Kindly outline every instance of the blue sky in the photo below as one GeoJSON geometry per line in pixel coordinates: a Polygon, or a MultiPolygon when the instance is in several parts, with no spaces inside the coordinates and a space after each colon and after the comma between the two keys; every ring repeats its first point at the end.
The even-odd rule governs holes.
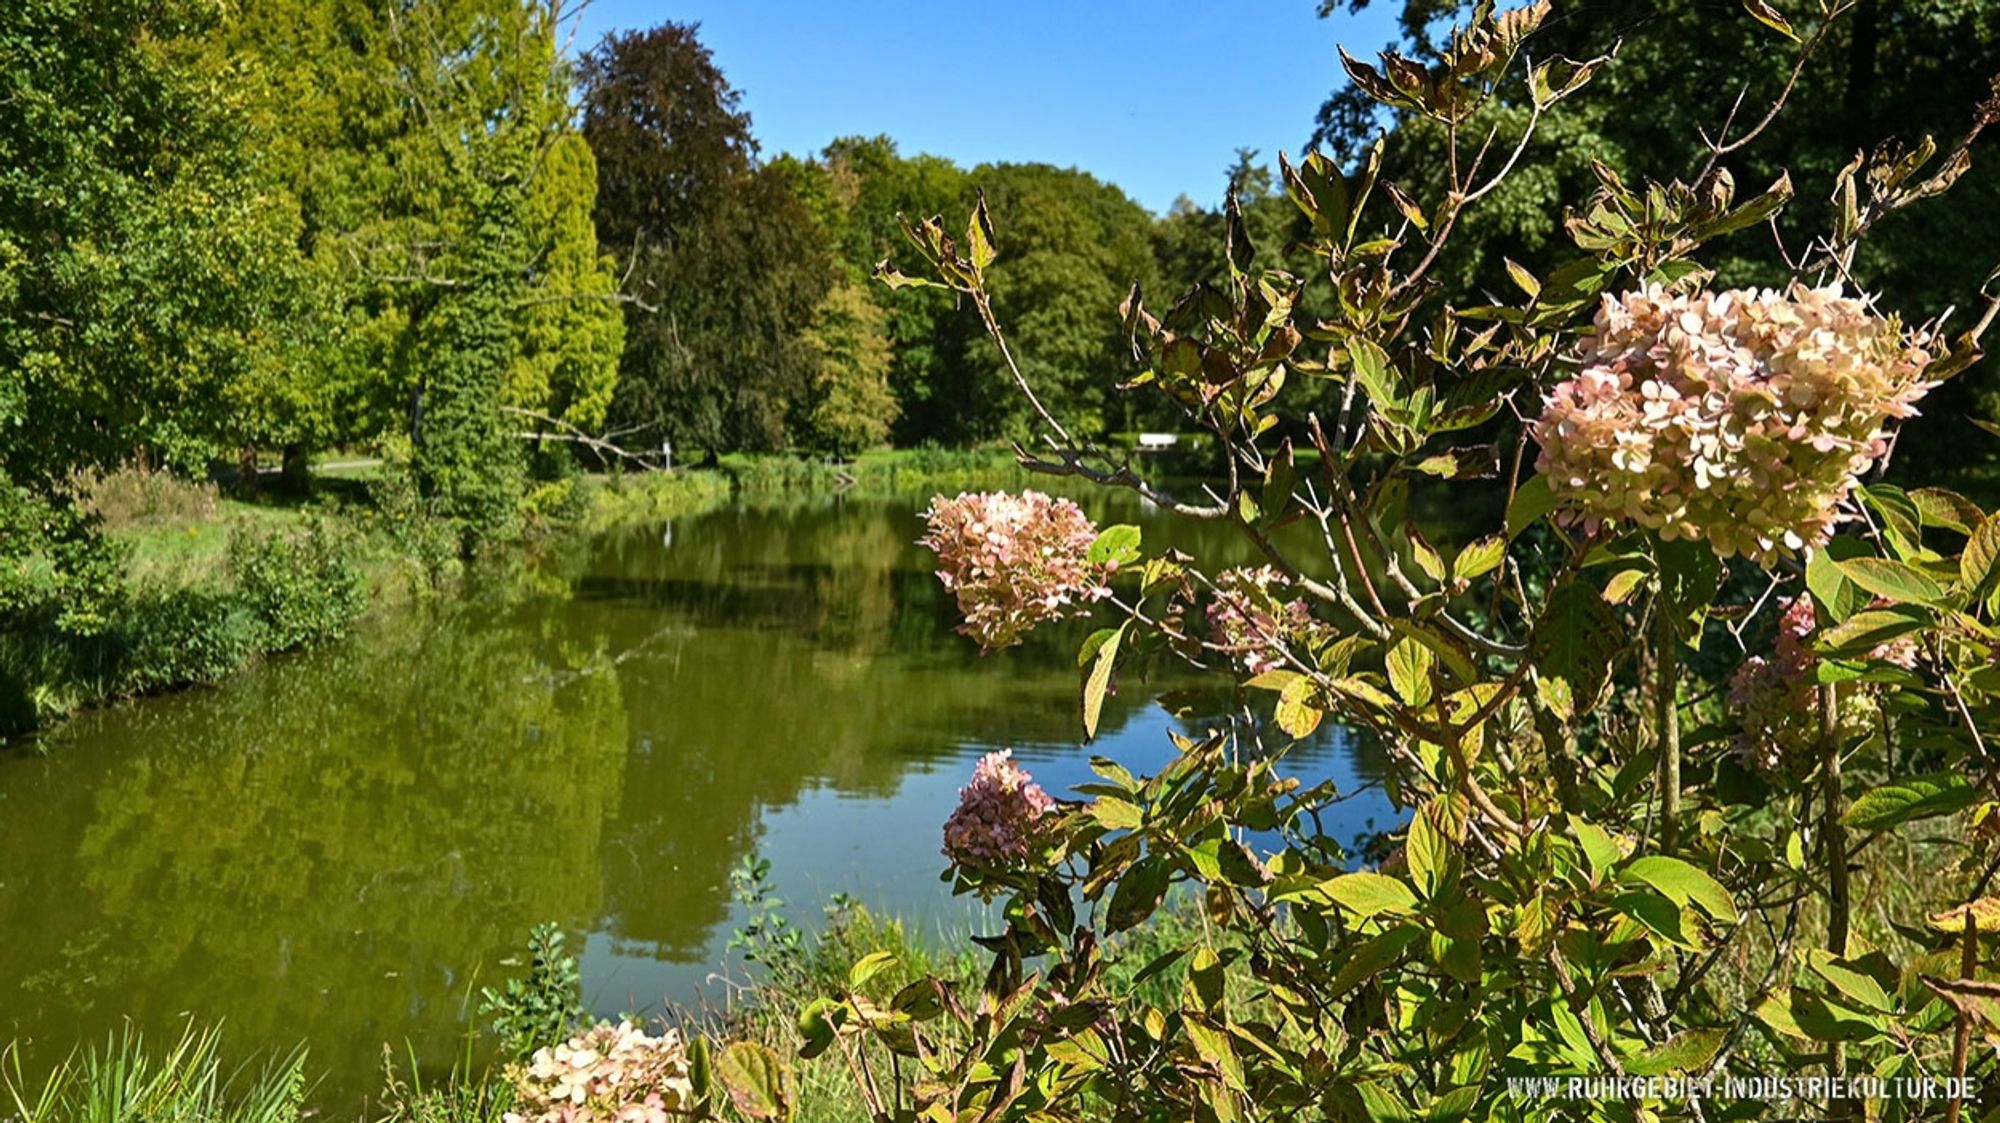
{"type": "Polygon", "coordinates": [[[1119,185],[1146,207],[1161,213],[1183,192],[1202,204],[1217,204],[1237,147],[1257,148],[1265,162],[1302,148],[1322,99],[1340,80],[1336,44],[1366,58],[1392,39],[1395,4],[1380,0],[1360,16],[1317,17],[1315,0],[862,0],[596,0],[585,12],[577,43],[593,44],[608,30],[648,27],[666,21],[700,22],[702,39],[739,92],[766,155],[815,153],[836,136],[889,134],[907,155],[928,150],[968,166],[987,161],[1040,161],[1081,168],[1119,185]]]}

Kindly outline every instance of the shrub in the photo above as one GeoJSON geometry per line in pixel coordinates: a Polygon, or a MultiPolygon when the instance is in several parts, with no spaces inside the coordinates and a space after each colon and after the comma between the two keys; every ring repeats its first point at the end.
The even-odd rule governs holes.
{"type": "MultiPolygon", "coordinates": [[[[1232,202],[1224,278],[1152,312],[1135,290],[1120,314],[1144,369],[1131,381],[1213,437],[1227,469],[1198,499],[1172,494],[1050,412],[1002,339],[988,284],[1003,249],[981,201],[961,235],[936,216],[906,228],[926,268],[885,282],[949,289],[990,334],[1036,424],[1027,470],[1135,491],[1163,512],[1232,527],[1269,568],[1246,570],[1144,544],[1136,526],[1025,534],[1010,496],[938,500],[926,542],[982,647],[1000,647],[1048,619],[1087,607],[1101,621],[1077,655],[1085,738],[1114,682],[1168,660],[1189,661],[1233,687],[1243,715],[1174,739],[1175,759],[1152,777],[1099,757],[1076,802],[1051,799],[1009,761],[984,760],[944,833],[955,888],[1002,901],[976,943],[990,962],[977,994],[952,977],[922,977],[884,999],[867,982],[890,967],[872,953],[800,1016],[801,1053],[842,1058],[874,1119],[1758,1119],[1773,1108],[1728,1078],[1821,1074],[1797,1109],[1813,1118],[1956,1116],[2000,1064],[1969,1049],[1974,1033],[2000,1037],[1995,992],[2000,784],[2000,515],[1944,489],[1894,487],[1878,474],[1919,394],[1973,362],[1999,297],[1957,338],[1830,289],[1864,271],[1856,248],[1881,220],[1951,186],[1981,129],[2000,119],[1998,93],[1955,151],[1885,143],[1824,184],[1839,205],[1830,231],[1787,229],[1790,177],[1742,201],[1720,158],[1754,139],[1758,125],[1681,180],[1632,184],[1598,164],[1596,191],[1565,212],[1576,257],[1542,276],[1511,264],[1479,305],[1450,304],[1429,275],[1463,217],[1516,168],[1546,108],[1585,89],[1608,60],[1526,59],[1548,2],[1502,13],[1482,4],[1425,59],[1346,60],[1359,91],[1438,130],[1452,150],[1432,199],[1379,180],[1380,150],[1343,169],[1318,153],[1280,166],[1315,264],[1314,279],[1248,265],[1232,202]],[[1368,734],[1384,751],[1383,788],[1408,817],[1360,855],[1321,828],[1323,811],[1353,793],[1287,776],[1287,753],[1331,719],[1368,734]],[[1888,917],[1864,934],[1851,873],[1970,811],[1945,875],[1878,905],[1888,917]],[[1440,550],[1410,523],[1411,509],[1496,474],[1505,497],[1484,534],[1440,550]],[[1712,291],[1719,240],[1773,231],[1802,249],[1775,290],[1712,291]],[[1182,892],[1199,901],[1209,932],[1136,953],[1120,943],[1182,892]],[[1940,1080],[1936,1100],[1890,1091],[1871,1106],[1854,1078],[1940,1080]],[[1484,113],[1527,122],[1511,157],[1482,148],[1484,113]],[[1563,1100],[1571,1076],[1625,1079],[1600,1100],[1563,1100]],[[1731,644],[1754,658],[1739,670],[1694,654],[1731,644]]],[[[1783,16],[1759,2],[1752,14],[1789,35],[1783,16]]]]}
{"type": "Polygon", "coordinates": [[[505,1055],[520,1058],[565,1040],[573,1028],[585,1022],[588,1013],[583,1005],[580,974],[576,958],[565,950],[565,934],[554,924],[540,924],[531,931],[529,945],[529,970],[525,978],[510,979],[502,991],[487,987],[482,993],[481,1016],[486,1018],[505,1055]]]}
{"type": "Polygon", "coordinates": [[[143,596],[132,604],[120,629],[125,645],[122,692],[142,694],[183,686],[214,684],[242,667],[259,652],[260,623],[248,606],[237,595],[194,589],[179,589],[161,595],[143,596]]]}
{"type": "Polygon", "coordinates": [[[364,583],[353,540],[322,521],[310,521],[303,531],[265,533],[239,528],[230,541],[230,565],[236,588],[262,626],[262,647],[269,652],[284,652],[340,638],[365,606],[364,583]]]}
{"type": "Polygon", "coordinates": [[[80,509],[110,527],[192,523],[214,518],[219,505],[219,493],[213,482],[187,480],[173,474],[132,463],[108,473],[82,469],[70,476],[68,489],[80,509]]]}

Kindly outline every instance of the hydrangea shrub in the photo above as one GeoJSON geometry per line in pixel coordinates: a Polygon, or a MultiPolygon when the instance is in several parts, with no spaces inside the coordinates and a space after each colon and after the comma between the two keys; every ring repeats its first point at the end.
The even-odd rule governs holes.
{"type": "MultiPolygon", "coordinates": [[[[991,965],[977,993],[939,977],[871,990],[876,962],[801,1014],[805,1057],[838,1050],[872,1117],[884,1120],[1641,1120],[1965,1118],[1995,1102],[2000,1060],[1972,1043],[2000,1036],[2000,892],[2000,515],[1949,489],[1889,483],[1882,474],[1925,393],[1975,360],[2000,299],[1979,293],[1972,317],[1888,308],[1868,296],[1859,245],[1887,218],[1951,186],[2000,108],[1997,94],[1956,149],[1886,142],[1814,189],[1836,200],[1830,228],[1794,217],[1790,175],[1741,198],[1726,158],[1755,141],[1762,113],[1715,104],[1707,159],[1642,180],[1595,162],[1595,188],[1563,208],[1569,258],[1540,271],[1502,262],[1477,301],[1448,300],[1433,274],[1461,220],[1532,154],[1542,110],[1586,91],[1613,59],[1568,60],[1533,48],[1548,2],[1436,29],[1433,57],[1342,58],[1355,87],[1449,147],[1430,185],[1386,182],[1378,152],[1280,162],[1307,275],[1252,261],[1233,207],[1215,281],[1159,306],[1135,289],[1118,311],[1140,367],[1124,384],[1222,450],[1224,468],[1190,488],[1150,479],[1136,459],[1049,414],[1003,340],[1000,352],[1038,430],[1016,450],[1027,471],[1134,492],[1166,515],[1227,527],[1243,544],[1236,557],[1187,557],[1037,494],[938,499],[925,538],[976,642],[991,652],[1056,619],[1093,618],[1077,663],[1084,737],[1113,682],[1171,663],[1203,671],[1229,700],[1225,715],[1174,737],[1174,759],[1153,776],[1100,757],[1074,800],[1050,798],[1006,757],[983,759],[945,828],[954,887],[999,901],[977,943],[991,965]],[[1370,740],[1400,819],[1361,840],[1330,836],[1325,813],[1355,791],[1290,776],[1288,753],[1333,721],[1370,740]],[[1792,270],[1751,290],[1714,284],[1726,240],[1777,234],[1792,270]],[[1732,1077],[1824,1076],[1779,1106],[1727,1084],[1732,1077]],[[1137,935],[1174,899],[1199,912],[1198,936],[1137,935]],[[1474,509],[1473,525],[1419,527],[1423,513],[1451,503],[1474,509]],[[1928,1100],[1843,1082],[1936,1080],[1928,1100]],[[1597,1098],[1542,1091],[1585,1076],[1613,1080],[1597,1098]],[[1497,112],[1525,129],[1511,154],[1485,124],[1497,112]],[[1921,844],[1922,870],[1892,865],[1921,844]]],[[[880,270],[886,284],[950,289],[1000,342],[988,285],[1002,245],[981,203],[960,235],[937,216],[908,226],[925,271],[880,270]]],[[[1811,20],[1747,2],[1802,67],[1847,10],[1830,4],[1811,20]]]]}

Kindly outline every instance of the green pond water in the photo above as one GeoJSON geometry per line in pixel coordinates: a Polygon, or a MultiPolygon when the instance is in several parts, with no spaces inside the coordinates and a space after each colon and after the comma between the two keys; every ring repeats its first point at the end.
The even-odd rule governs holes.
{"type": "MultiPolygon", "coordinates": [[[[952,631],[954,611],[917,546],[921,498],[730,510],[568,543],[443,605],[380,614],[346,644],[261,666],[216,689],[142,701],[83,716],[28,749],[0,753],[0,1036],[19,1040],[30,1079],[81,1042],[101,1041],[127,1019],[155,1041],[175,1035],[189,1018],[221,1023],[231,1057],[265,1055],[307,1041],[326,1109],[358,1108],[379,1085],[385,1043],[447,1065],[462,1043],[478,987],[507,977],[533,924],[555,920],[571,934],[592,1006],[603,1015],[725,1000],[725,980],[747,977],[725,945],[742,918],[728,874],[751,852],[770,858],[777,890],[805,922],[837,891],[938,935],[977,929],[982,914],[940,882],[939,829],[979,753],[1009,746],[1054,793],[1088,777],[1087,757],[1102,752],[1141,772],[1169,759],[1168,729],[1191,729],[1151,701],[1166,683],[1125,680],[1108,703],[1098,743],[1079,744],[1074,629],[989,657],[952,631]]],[[[1291,757],[1296,773],[1365,788],[1378,763],[1334,729],[1291,757]]],[[[1396,821],[1377,790],[1341,803],[1327,825],[1343,838],[1396,821]]],[[[1139,522],[1151,546],[1176,539],[1164,522],[1122,496],[1085,501],[1099,522],[1139,522]]],[[[1225,527],[1206,544],[1176,525],[1183,548],[1221,550],[1225,527]]]]}

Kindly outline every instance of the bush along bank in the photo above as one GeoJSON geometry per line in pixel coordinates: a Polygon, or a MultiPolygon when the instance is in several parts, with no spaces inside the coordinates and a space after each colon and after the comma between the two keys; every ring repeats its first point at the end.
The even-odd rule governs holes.
{"type": "Polygon", "coordinates": [[[86,611],[52,584],[47,593],[0,614],[0,739],[31,732],[86,706],[112,699],[219,682],[261,656],[308,648],[343,636],[368,603],[369,574],[362,535],[342,520],[305,516],[290,526],[232,529],[219,574],[193,585],[132,584],[123,569],[131,548],[110,541],[86,611]]]}

